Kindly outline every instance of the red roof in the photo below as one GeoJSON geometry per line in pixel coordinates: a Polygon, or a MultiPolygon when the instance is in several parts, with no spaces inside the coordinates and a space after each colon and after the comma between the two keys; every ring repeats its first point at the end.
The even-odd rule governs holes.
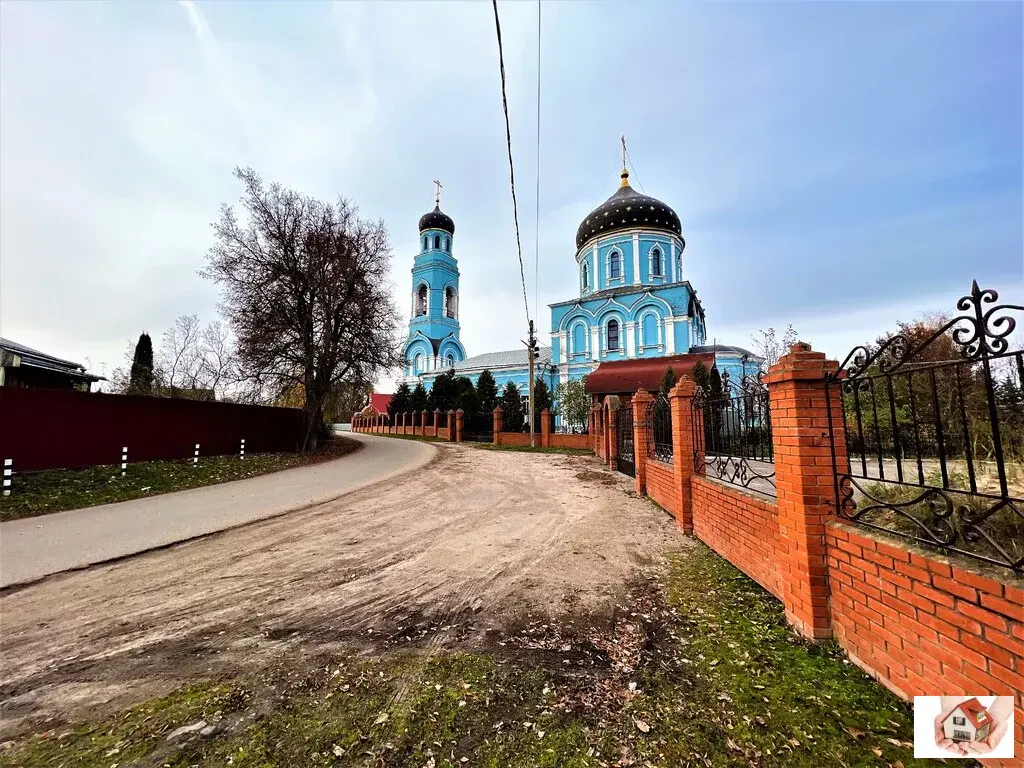
{"type": "Polygon", "coordinates": [[[685,374],[689,375],[698,361],[702,361],[709,370],[715,363],[715,353],[699,353],[697,354],[684,354],[654,358],[645,358],[601,363],[587,378],[587,391],[593,394],[615,394],[636,392],[641,387],[651,393],[658,390],[667,369],[671,367],[677,378],[685,374]]]}
{"type": "Polygon", "coordinates": [[[392,397],[392,394],[388,394],[372,393],[370,396],[370,405],[380,414],[386,414],[388,406],[392,397]]]}
{"type": "MultiPolygon", "coordinates": [[[[991,722],[991,718],[986,708],[980,703],[976,697],[972,697],[958,705],[957,709],[961,710],[965,716],[969,719],[976,729],[978,729],[991,722]]],[[[949,714],[951,715],[956,712],[956,708],[949,714]]]]}

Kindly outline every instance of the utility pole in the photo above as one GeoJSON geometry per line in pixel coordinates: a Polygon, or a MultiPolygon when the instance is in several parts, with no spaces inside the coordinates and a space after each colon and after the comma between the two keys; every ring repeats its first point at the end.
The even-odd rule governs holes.
{"type": "Polygon", "coordinates": [[[527,345],[528,351],[529,400],[528,407],[529,414],[530,440],[530,448],[535,447],[534,398],[534,378],[535,362],[539,354],[535,337],[534,320],[529,320],[529,333],[527,345]]]}

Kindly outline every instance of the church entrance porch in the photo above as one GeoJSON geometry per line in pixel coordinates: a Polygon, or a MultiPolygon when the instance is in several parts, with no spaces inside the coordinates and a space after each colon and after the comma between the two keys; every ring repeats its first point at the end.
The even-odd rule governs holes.
{"type": "Polygon", "coordinates": [[[631,477],[635,477],[634,426],[633,411],[631,407],[624,407],[616,411],[617,429],[617,448],[616,463],[618,471],[631,477]]]}

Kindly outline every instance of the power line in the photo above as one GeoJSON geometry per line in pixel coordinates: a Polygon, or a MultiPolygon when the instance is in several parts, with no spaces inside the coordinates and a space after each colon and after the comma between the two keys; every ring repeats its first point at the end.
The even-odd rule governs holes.
{"type": "Polygon", "coordinates": [[[633,177],[636,178],[637,184],[641,191],[641,192],[645,194],[645,191],[641,183],[640,183],[629,153],[627,149],[625,154],[630,168],[632,169],[633,177]]]}
{"type": "Polygon", "coordinates": [[[536,205],[535,216],[535,293],[534,316],[539,318],[538,309],[539,277],[539,217],[540,207],[539,202],[541,157],[540,152],[541,130],[541,0],[537,0],[537,104],[536,127],[536,190],[535,201],[536,205]]]}
{"type": "Polygon", "coordinates": [[[512,153],[509,115],[507,101],[506,80],[500,24],[497,4],[497,0],[492,0],[496,26],[500,71],[503,108],[506,130],[507,148],[510,172],[510,179],[518,255],[525,308],[528,321],[530,317],[523,262],[514,175],[514,167],[512,153]]]}

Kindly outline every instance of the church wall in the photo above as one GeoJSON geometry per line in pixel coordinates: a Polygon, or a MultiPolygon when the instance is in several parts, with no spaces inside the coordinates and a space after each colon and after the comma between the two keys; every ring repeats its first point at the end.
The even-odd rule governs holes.
{"type": "Polygon", "coordinates": [[[657,286],[683,280],[676,258],[682,251],[682,241],[667,234],[647,232],[636,230],[616,234],[590,242],[577,253],[578,285],[581,296],[612,288],[641,284],[657,286]],[[655,244],[662,250],[662,276],[656,276],[651,273],[650,250],[655,244]],[[614,250],[622,256],[621,279],[611,279],[609,273],[609,257],[614,250]],[[584,263],[588,265],[591,278],[588,289],[583,290],[581,270],[584,263]]]}

